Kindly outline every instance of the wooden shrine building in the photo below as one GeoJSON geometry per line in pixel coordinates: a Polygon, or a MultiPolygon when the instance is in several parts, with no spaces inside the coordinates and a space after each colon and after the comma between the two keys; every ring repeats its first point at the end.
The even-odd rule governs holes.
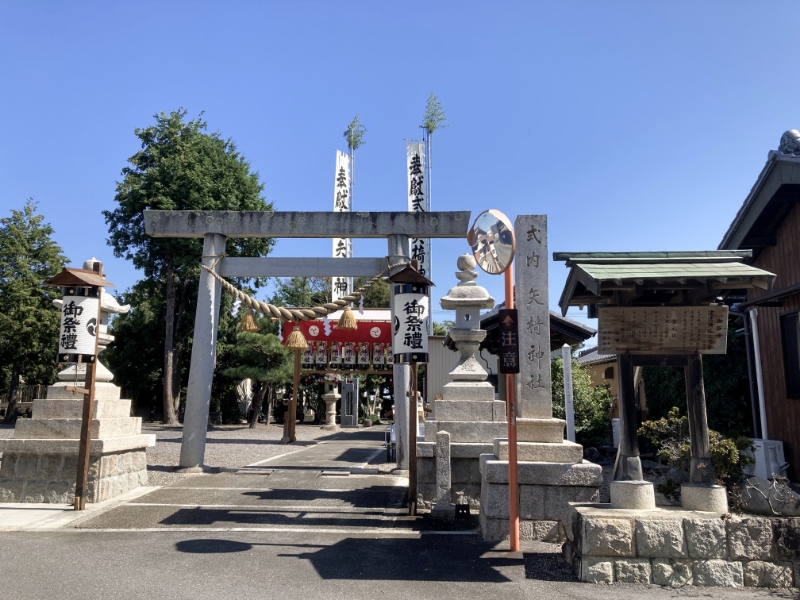
{"type": "Polygon", "coordinates": [[[740,295],[750,289],[770,290],[774,279],[772,273],[745,264],[752,254],[748,249],[735,251],[606,253],[554,253],[554,261],[565,261],[570,272],[559,303],[564,315],[570,306],[587,307],[589,316],[598,318],[598,352],[617,355],[618,364],[621,441],[614,477],[615,481],[641,481],[642,477],[636,431],[633,366],[684,366],[691,446],[690,484],[714,485],[716,478],[710,458],[702,368],[702,354],[721,354],[726,352],[728,310],[724,299],[731,294],[740,295]]]}

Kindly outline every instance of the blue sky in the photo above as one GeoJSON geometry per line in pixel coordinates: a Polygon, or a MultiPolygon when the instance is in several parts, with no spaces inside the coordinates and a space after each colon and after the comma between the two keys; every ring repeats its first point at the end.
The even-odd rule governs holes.
{"type": "MultiPolygon", "coordinates": [[[[331,210],[335,148],[346,149],[341,133],[357,113],[367,128],[366,144],[358,151],[354,210],[405,210],[405,138],[417,138],[428,93],[435,92],[444,106],[449,127],[434,134],[433,207],[436,211],[497,208],[512,218],[521,213],[547,213],[550,251],[714,250],[783,131],[800,126],[800,80],[794,72],[800,5],[790,2],[470,2],[451,2],[72,2],[4,2],[0,8],[0,108],[4,123],[0,155],[0,214],[22,206],[27,197],[35,198],[67,255],[78,265],[92,254],[104,261],[109,279],[125,289],[140,276],[129,263],[112,257],[101,210],[114,208],[115,181],[138,146],[132,130],[152,124],[154,113],[185,107],[192,116],[203,110],[210,129],[233,139],[265,183],[265,197],[279,210],[331,210]]],[[[468,249],[463,240],[446,240],[434,243],[435,305],[454,283],[455,258],[468,249]]],[[[279,240],[277,256],[329,256],[330,241],[279,240]]],[[[555,308],[567,273],[563,265],[551,263],[550,307],[555,308]]],[[[384,256],[385,242],[354,241],[355,256],[384,256]]],[[[502,298],[502,277],[482,276],[478,279],[498,300],[502,298]]]]}

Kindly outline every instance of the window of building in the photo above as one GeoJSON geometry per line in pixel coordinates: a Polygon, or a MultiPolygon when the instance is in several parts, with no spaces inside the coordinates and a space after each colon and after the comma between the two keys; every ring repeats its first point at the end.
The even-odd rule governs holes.
{"type": "Polygon", "coordinates": [[[789,313],[780,317],[784,367],[786,387],[786,393],[789,398],[800,398],[800,334],[799,330],[800,324],[799,313],[789,313]]]}
{"type": "Polygon", "coordinates": [[[605,369],[603,378],[606,379],[613,379],[614,377],[614,366],[610,366],[605,369]]]}

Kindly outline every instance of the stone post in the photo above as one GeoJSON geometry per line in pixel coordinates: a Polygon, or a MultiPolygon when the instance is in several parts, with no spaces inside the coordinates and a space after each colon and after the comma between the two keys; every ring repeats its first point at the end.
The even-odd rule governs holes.
{"type": "Polygon", "coordinates": [[[450,434],[445,431],[437,431],[434,451],[436,472],[435,475],[435,503],[432,507],[431,512],[431,518],[448,519],[452,519],[455,515],[455,508],[451,502],[452,489],[451,478],[450,434]]]}
{"type": "MultiPolygon", "coordinates": [[[[202,470],[206,441],[211,390],[216,359],[216,352],[221,286],[205,269],[201,269],[188,385],[187,391],[183,433],[179,466],[186,469],[202,470]]],[[[210,233],[205,235],[201,264],[213,268],[225,250],[226,237],[218,234],[210,233]]]]}
{"type": "MultiPolygon", "coordinates": [[[[410,365],[393,362],[394,414],[397,468],[405,470],[409,469],[409,458],[408,445],[409,441],[408,400],[406,394],[410,387],[410,365]]],[[[388,259],[390,264],[394,264],[403,260],[409,260],[409,240],[407,235],[389,235],[388,240],[388,259]]],[[[394,314],[394,292],[390,293],[392,314],[394,314]]],[[[400,268],[392,270],[389,275],[396,273],[400,268]]]]}

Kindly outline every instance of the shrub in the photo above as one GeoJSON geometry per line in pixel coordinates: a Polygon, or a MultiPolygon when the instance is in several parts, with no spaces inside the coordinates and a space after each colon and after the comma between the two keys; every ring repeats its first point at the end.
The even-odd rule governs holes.
{"type": "MultiPolygon", "coordinates": [[[[608,386],[592,387],[589,373],[573,357],[572,362],[573,400],[576,440],[585,447],[606,445],[610,440],[611,436],[611,422],[610,418],[612,401],[608,386]]],[[[552,363],[552,381],[553,413],[556,418],[565,419],[565,410],[563,370],[563,362],[560,358],[552,363]]]]}
{"type": "MultiPolygon", "coordinates": [[[[688,472],[691,455],[688,420],[686,416],[681,416],[678,407],[673,407],[664,418],[644,422],[638,433],[649,440],[655,447],[658,458],[672,466],[688,472]]],[[[753,461],[746,451],[752,451],[752,444],[747,437],[727,438],[715,431],[709,429],[709,439],[712,462],[719,482],[723,484],[731,484],[739,480],[743,475],[743,468],[753,461]]],[[[667,496],[661,488],[657,490],[667,496]]]]}

